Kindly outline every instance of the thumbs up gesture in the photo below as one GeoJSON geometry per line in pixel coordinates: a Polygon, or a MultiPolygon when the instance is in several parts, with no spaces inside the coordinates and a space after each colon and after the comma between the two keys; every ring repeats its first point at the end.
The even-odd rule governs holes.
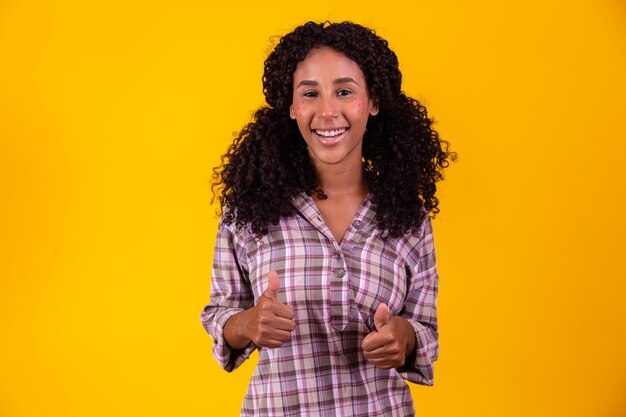
{"type": "Polygon", "coordinates": [[[269,273],[267,289],[263,293],[254,307],[246,311],[240,323],[241,329],[246,338],[251,340],[259,347],[275,348],[280,346],[291,338],[291,332],[295,329],[294,314],[293,310],[286,305],[279,302],[278,297],[280,286],[277,273],[273,271],[269,273]]]}
{"type": "Polygon", "coordinates": [[[376,310],[374,318],[375,331],[372,332],[365,337],[362,343],[363,354],[368,362],[382,369],[398,368],[405,364],[406,358],[414,351],[416,341],[414,329],[408,321],[398,316],[391,316],[388,307],[385,303],[381,303],[376,310]]]}

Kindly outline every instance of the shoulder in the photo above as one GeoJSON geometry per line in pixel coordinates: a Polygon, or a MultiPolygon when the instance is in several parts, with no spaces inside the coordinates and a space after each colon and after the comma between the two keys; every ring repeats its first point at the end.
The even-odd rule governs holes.
{"type": "Polygon", "coordinates": [[[417,228],[413,228],[407,231],[401,236],[397,238],[393,238],[395,248],[398,255],[406,259],[416,258],[420,256],[419,254],[427,250],[434,245],[432,220],[426,209],[422,209],[423,217],[421,224],[417,228]]]}
{"type": "Polygon", "coordinates": [[[218,224],[217,237],[217,245],[226,246],[245,247],[249,239],[251,234],[248,227],[242,227],[237,225],[236,217],[225,216],[223,214],[218,224]]]}

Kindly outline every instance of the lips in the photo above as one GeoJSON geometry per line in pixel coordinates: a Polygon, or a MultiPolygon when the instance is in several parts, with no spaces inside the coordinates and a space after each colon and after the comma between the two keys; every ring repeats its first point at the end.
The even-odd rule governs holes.
{"type": "Polygon", "coordinates": [[[320,139],[320,143],[327,145],[331,145],[340,141],[345,135],[345,133],[350,129],[343,127],[345,128],[327,129],[312,129],[312,131],[317,138],[320,139]]]}

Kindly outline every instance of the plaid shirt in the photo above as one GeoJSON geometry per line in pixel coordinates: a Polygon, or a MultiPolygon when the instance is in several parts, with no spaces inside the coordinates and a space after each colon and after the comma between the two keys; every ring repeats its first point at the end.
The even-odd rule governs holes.
{"type": "Polygon", "coordinates": [[[201,314],[202,323],[213,340],[213,354],[222,367],[229,372],[237,368],[255,349],[259,349],[259,359],[241,410],[241,416],[414,416],[411,393],[404,380],[426,385],[433,384],[433,362],[438,356],[436,301],[438,278],[431,222],[427,215],[418,232],[384,241],[374,221],[376,212],[369,195],[358,210],[341,243],[336,242],[311,197],[301,194],[292,201],[298,213],[270,226],[268,234],[259,239],[248,232],[220,223],[215,249],[210,301],[201,314]],[[279,348],[259,348],[252,342],[242,350],[231,350],[224,338],[224,325],[231,316],[254,305],[266,288],[269,271],[277,271],[280,282],[279,301],[293,308],[296,327],[289,341],[279,348]],[[399,315],[411,323],[416,333],[416,353],[413,360],[399,369],[384,370],[369,364],[363,355],[361,345],[364,337],[374,330],[374,316],[377,305],[387,303],[392,315],[399,315]]]}

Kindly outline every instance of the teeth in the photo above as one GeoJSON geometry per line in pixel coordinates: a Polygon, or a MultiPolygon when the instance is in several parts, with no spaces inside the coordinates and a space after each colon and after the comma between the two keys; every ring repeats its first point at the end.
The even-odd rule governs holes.
{"type": "Polygon", "coordinates": [[[342,129],[330,130],[315,130],[315,133],[320,136],[327,138],[331,138],[342,134],[348,130],[345,128],[340,128],[342,129]]]}

